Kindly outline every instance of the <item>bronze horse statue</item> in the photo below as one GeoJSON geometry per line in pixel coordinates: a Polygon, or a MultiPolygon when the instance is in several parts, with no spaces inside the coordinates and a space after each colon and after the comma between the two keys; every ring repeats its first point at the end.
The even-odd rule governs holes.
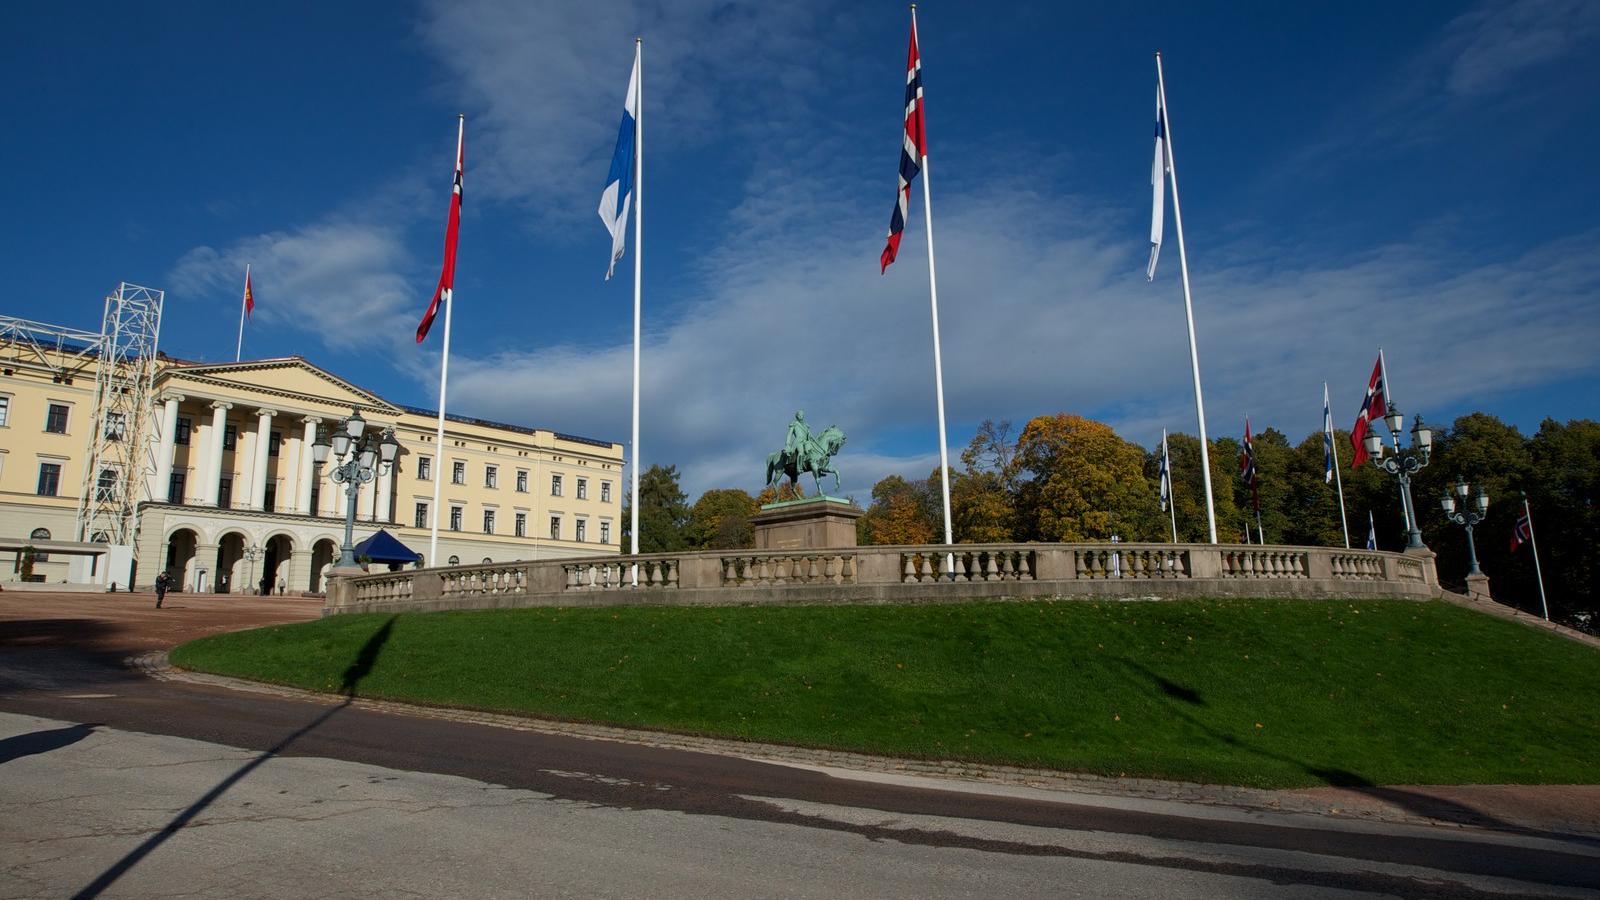
{"type": "Polygon", "coordinates": [[[839,474],[831,465],[831,458],[839,452],[846,440],[845,434],[835,426],[830,426],[822,432],[805,440],[799,450],[792,454],[786,450],[780,450],[770,454],[767,459],[766,485],[775,487],[783,476],[787,476],[793,486],[802,472],[812,473],[819,494],[821,494],[820,477],[832,474],[835,481],[835,490],[839,491],[839,474]]]}

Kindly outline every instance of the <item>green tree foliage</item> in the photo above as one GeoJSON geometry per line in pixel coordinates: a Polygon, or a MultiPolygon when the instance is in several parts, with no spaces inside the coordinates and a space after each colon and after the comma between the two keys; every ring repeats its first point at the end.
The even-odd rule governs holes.
{"type": "MultiPolygon", "coordinates": [[[[1179,542],[1205,543],[1209,538],[1199,439],[1189,434],[1171,433],[1167,439],[1171,461],[1174,499],[1179,542]]],[[[1213,440],[1210,450],[1213,491],[1219,541],[1230,543],[1243,541],[1243,518],[1230,487],[1237,471],[1236,463],[1237,445],[1225,445],[1213,440]]],[[[1144,469],[1152,489],[1159,498],[1159,479],[1160,447],[1158,443],[1149,453],[1144,469]]],[[[1171,539],[1170,517],[1158,522],[1156,540],[1171,539]]],[[[1158,516],[1168,516],[1158,510],[1158,516]]]]}
{"type": "Polygon", "coordinates": [[[951,486],[952,524],[955,540],[966,543],[1008,542],[1015,539],[1015,509],[1012,499],[1015,493],[1015,479],[1018,473],[1015,461],[1016,449],[1010,421],[984,420],[969,446],[960,454],[965,471],[953,473],[951,486]]]}
{"type": "Polygon", "coordinates": [[[1107,540],[1115,533],[1125,540],[1158,540],[1161,532],[1156,490],[1144,474],[1145,451],[1117,436],[1108,425],[1065,413],[1034,418],[1026,425],[1017,441],[1016,464],[1020,475],[1028,476],[1018,493],[1018,518],[1027,537],[1047,541],[1107,540]]]}
{"type": "Polygon", "coordinates": [[[938,474],[935,470],[931,493],[928,481],[913,482],[896,475],[889,476],[879,481],[872,490],[873,502],[858,523],[858,539],[861,543],[895,545],[929,544],[942,537],[942,502],[939,497],[938,474]]]}
{"type": "Polygon", "coordinates": [[[733,549],[754,547],[754,538],[750,519],[758,510],[758,503],[748,492],[736,488],[710,490],[701,495],[691,509],[687,533],[688,544],[695,549],[733,549]]]}
{"type": "MultiPolygon", "coordinates": [[[[688,548],[687,527],[690,519],[686,496],[679,485],[679,474],[675,466],[653,465],[639,476],[639,548],[641,553],[677,552],[688,548]]],[[[625,547],[630,543],[631,507],[624,505],[622,532],[625,547]]]]}

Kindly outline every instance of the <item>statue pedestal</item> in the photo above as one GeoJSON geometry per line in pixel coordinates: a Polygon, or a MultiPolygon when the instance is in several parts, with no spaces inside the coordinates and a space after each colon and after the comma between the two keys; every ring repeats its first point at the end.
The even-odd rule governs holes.
{"type": "Polygon", "coordinates": [[[1467,592],[1469,597],[1474,600],[1486,601],[1491,600],[1489,585],[1489,578],[1485,575],[1468,575],[1466,579],[1467,592]]]}
{"type": "Polygon", "coordinates": [[[753,527],[756,548],[763,550],[792,550],[853,548],[857,546],[856,521],[866,513],[844,499],[820,496],[764,505],[750,520],[753,527]]]}

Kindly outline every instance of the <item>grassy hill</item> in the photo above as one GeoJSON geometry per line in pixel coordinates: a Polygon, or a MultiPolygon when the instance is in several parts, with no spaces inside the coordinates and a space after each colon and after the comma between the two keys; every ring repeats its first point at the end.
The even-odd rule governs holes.
{"type": "Polygon", "coordinates": [[[205,638],[173,650],[172,661],[186,668],[364,696],[901,756],[963,759],[1097,773],[1271,787],[1319,784],[1486,783],[1583,783],[1595,780],[1594,750],[1600,737],[1600,654],[1585,646],[1446,604],[1391,601],[1192,600],[1167,602],[1047,602],[909,606],[537,609],[337,617],[205,638]]]}

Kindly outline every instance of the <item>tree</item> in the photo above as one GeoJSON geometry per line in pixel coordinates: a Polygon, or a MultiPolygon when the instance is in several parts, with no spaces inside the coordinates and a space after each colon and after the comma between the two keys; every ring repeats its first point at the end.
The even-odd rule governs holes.
{"type": "Polygon", "coordinates": [[[687,536],[690,546],[696,549],[733,549],[754,547],[753,530],[749,520],[759,509],[757,501],[741,488],[707,490],[696,502],[690,512],[687,536]]]}
{"type": "Polygon", "coordinates": [[[767,486],[754,498],[758,507],[772,503],[800,499],[806,497],[802,484],[780,481],[777,487],[767,486]]]}
{"type": "MultiPolygon", "coordinates": [[[[639,476],[639,548],[641,553],[677,552],[687,548],[688,542],[685,532],[689,519],[687,500],[679,485],[679,474],[675,466],[653,465],[639,476]]],[[[631,507],[624,505],[622,532],[625,543],[630,542],[631,507]]]]}
{"type": "Polygon", "coordinates": [[[1068,542],[1109,539],[1114,533],[1126,540],[1158,540],[1161,532],[1156,487],[1144,476],[1145,451],[1117,436],[1109,426],[1076,415],[1058,414],[1030,419],[1017,442],[1016,465],[1020,473],[1032,477],[1019,488],[1018,516],[1024,533],[1035,540],[1068,542]]]}
{"type": "Polygon", "coordinates": [[[952,527],[957,542],[989,543],[1008,542],[1015,539],[1015,507],[1016,449],[1010,421],[985,420],[961,456],[966,471],[952,473],[951,487],[952,527]]]}
{"type": "Polygon", "coordinates": [[[930,514],[927,482],[911,482],[897,475],[890,475],[879,481],[872,489],[873,501],[866,513],[858,522],[858,539],[863,543],[886,545],[909,545],[933,543],[939,530],[935,518],[930,514]]]}
{"type": "MultiPolygon", "coordinates": [[[[1199,439],[1185,433],[1170,433],[1168,439],[1173,493],[1179,540],[1186,543],[1208,543],[1209,535],[1199,439]]],[[[1230,449],[1213,440],[1210,450],[1214,510],[1216,515],[1219,541],[1229,543],[1242,541],[1243,518],[1229,486],[1236,470],[1235,461],[1237,445],[1230,449]]],[[[1158,444],[1148,458],[1145,468],[1149,482],[1159,497],[1159,471],[1160,449],[1158,444]]],[[[1157,540],[1171,535],[1170,520],[1157,523],[1157,540]]]]}

